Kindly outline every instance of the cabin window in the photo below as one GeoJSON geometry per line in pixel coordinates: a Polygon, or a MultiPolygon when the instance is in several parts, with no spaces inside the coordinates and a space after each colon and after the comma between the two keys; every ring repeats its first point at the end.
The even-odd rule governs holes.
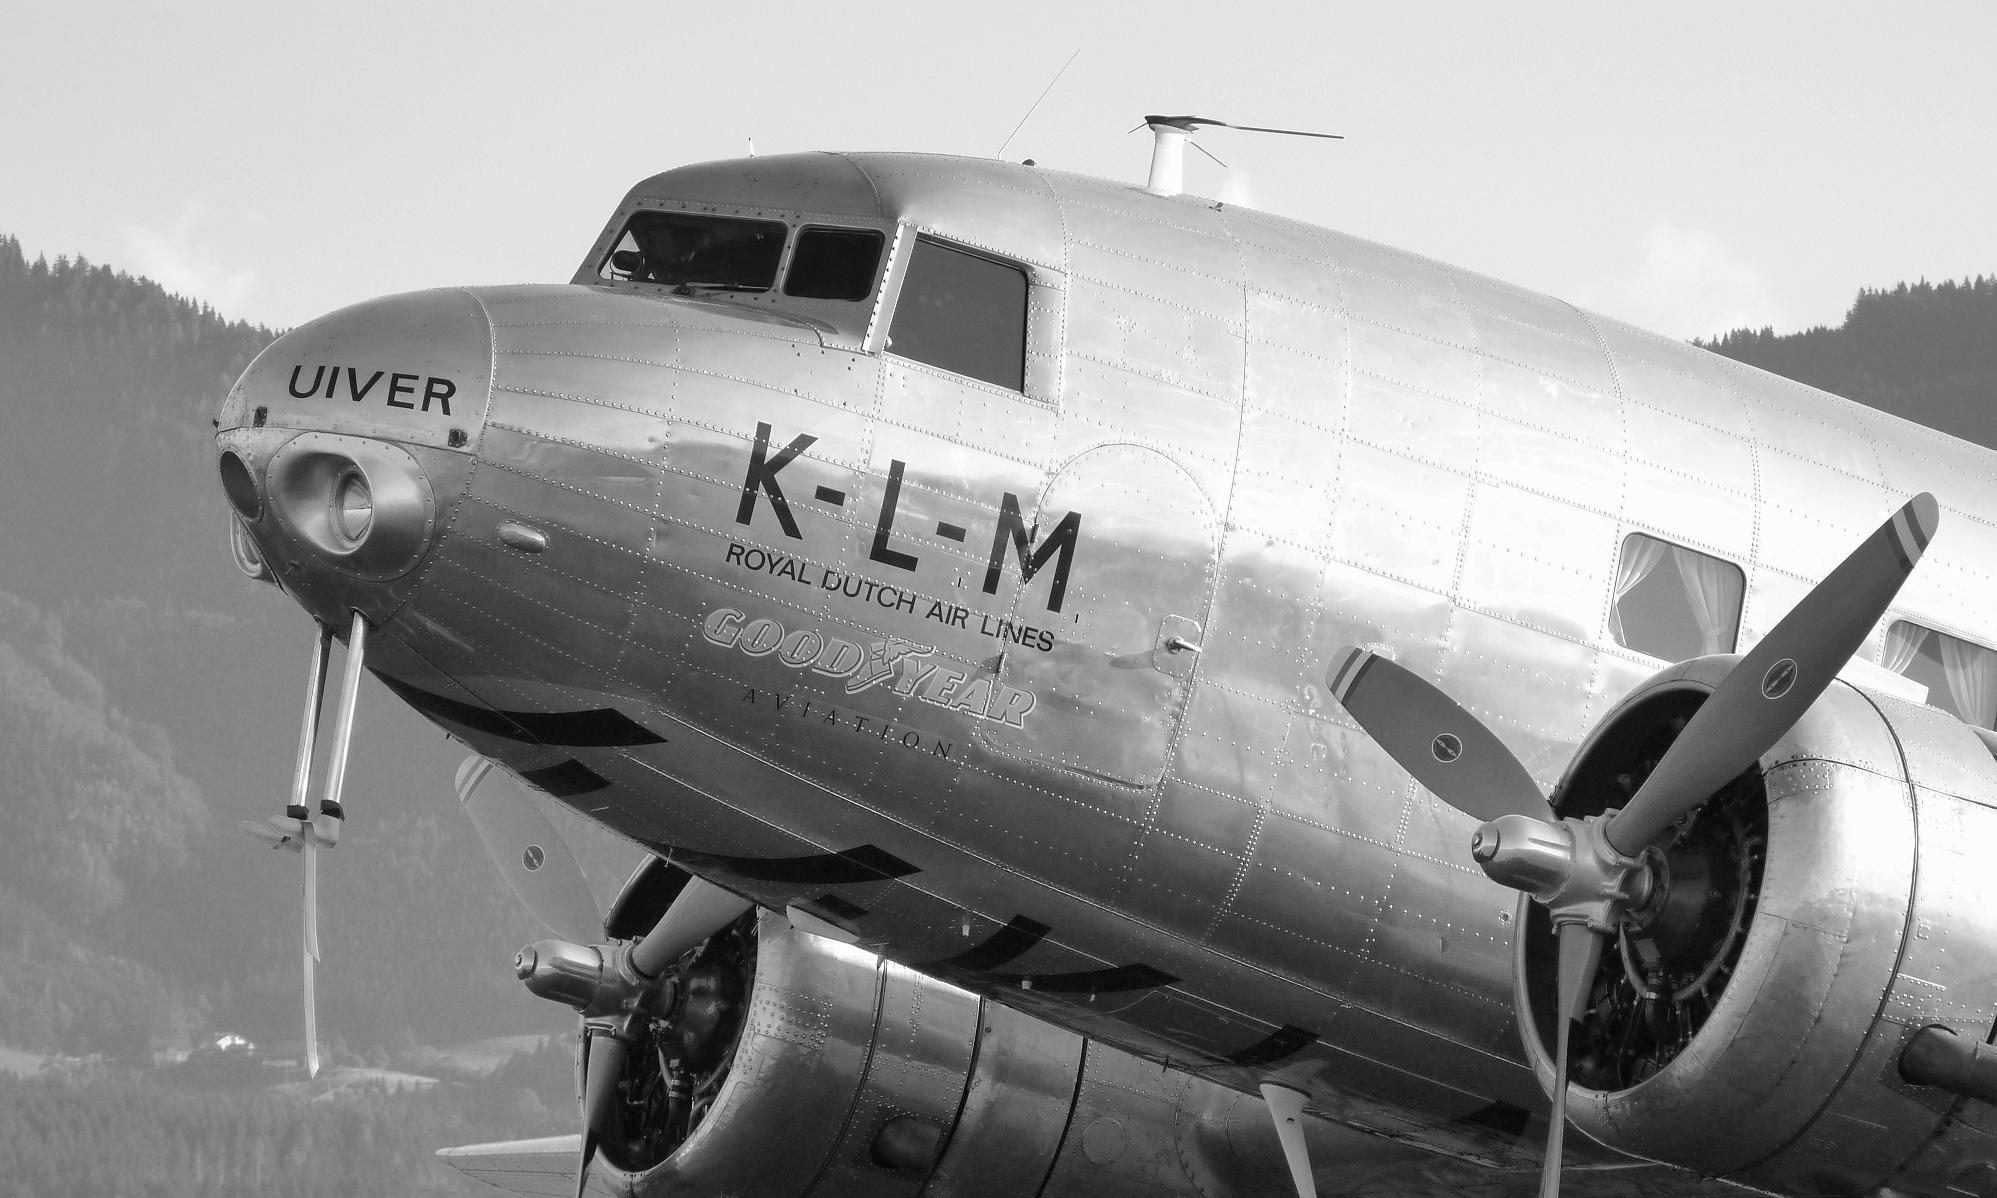
{"type": "Polygon", "coordinates": [[[886,349],[891,353],[1014,390],[1023,391],[1028,283],[1025,271],[1018,266],[921,237],[914,244],[890,328],[886,349]]]}
{"type": "Polygon", "coordinates": [[[1640,534],[1631,534],[1623,541],[1610,617],[1610,632],[1619,645],[1671,662],[1735,649],[1744,591],[1744,574],[1728,561],[1640,534]]]}
{"type": "Polygon", "coordinates": [[[886,238],[874,230],[808,227],[800,232],[784,283],[783,293],[792,297],[852,301],[865,300],[872,294],[886,238]]]}
{"type": "Polygon", "coordinates": [[[690,293],[708,290],[762,292],[774,287],[787,232],[785,223],[680,212],[647,211],[634,214],[599,272],[604,279],[662,284],[690,293]]]}
{"type": "Polygon", "coordinates": [[[1997,728],[1997,651],[1905,620],[1896,620],[1888,627],[1879,664],[1928,688],[1928,704],[1952,713],[1965,722],[1981,728],[1997,728]]]}

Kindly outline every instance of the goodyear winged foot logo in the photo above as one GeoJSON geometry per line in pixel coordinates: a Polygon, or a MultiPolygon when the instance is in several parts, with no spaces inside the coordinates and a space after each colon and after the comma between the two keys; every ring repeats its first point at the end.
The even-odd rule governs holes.
{"type": "Polygon", "coordinates": [[[934,661],[934,647],[890,636],[864,645],[810,628],[787,630],[779,621],[766,617],[752,619],[739,609],[721,608],[711,612],[702,625],[705,639],[719,647],[734,648],[752,657],[771,657],[791,668],[845,681],[845,692],[852,696],[885,685],[897,695],[914,698],[937,707],[1020,728],[1037,703],[1037,695],[955,664],[934,661]]]}

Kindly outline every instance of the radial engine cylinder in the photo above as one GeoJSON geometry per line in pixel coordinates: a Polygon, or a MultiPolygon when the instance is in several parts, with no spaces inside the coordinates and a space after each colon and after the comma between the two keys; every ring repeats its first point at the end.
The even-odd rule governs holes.
{"type": "MultiPolygon", "coordinates": [[[[1752,771],[1702,806],[1663,851],[1654,901],[1625,925],[1608,949],[1577,1033],[1568,1114],[1578,1129],[1620,1151],[1791,1194],[1920,1191],[1990,1177],[1997,1156],[1993,1111],[1940,1087],[1911,1084],[1899,1069],[1902,1052],[1931,1024],[1985,1039],[1997,1006],[1997,874],[1984,856],[1997,839],[1997,763],[1974,732],[1945,713],[1836,684],[1752,771]]],[[[1732,661],[1708,657],[1668,669],[1631,694],[1586,742],[1554,798],[1564,815],[1620,805],[1732,661]]],[[[1544,917],[1527,904],[1518,975],[1520,1003],[1536,1017],[1526,1048],[1544,1083],[1551,1079],[1554,944],[1544,917]]]]}
{"type": "MultiPolygon", "coordinates": [[[[649,1105],[618,1113],[624,1134],[605,1138],[595,1174],[615,1191],[649,1198],[736,1193],[772,1196],[905,1195],[909,1198],[1213,1196],[1287,1193],[1289,1174],[1263,1102],[1063,1030],[842,944],[795,931],[779,916],[765,913],[755,927],[751,987],[698,977],[714,941],[689,971],[681,1004],[653,1027],[646,1055],[661,1064],[626,1087],[649,1105]],[[746,992],[739,1029],[723,1055],[700,1058],[702,992],[746,992]]],[[[1382,1150],[1405,1157],[1405,1148],[1310,1118],[1306,1130],[1315,1160],[1375,1169],[1382,1150]]]]}

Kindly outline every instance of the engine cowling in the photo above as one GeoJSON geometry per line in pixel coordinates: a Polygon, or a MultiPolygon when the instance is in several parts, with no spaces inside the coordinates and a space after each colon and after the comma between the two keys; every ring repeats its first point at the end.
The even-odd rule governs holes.
{"type": "MultiPolygon", "coordinates": [[[[1605,955],[1576,1035],[1568,1113],[1575,1127],[1619,1151],[1774,1190],[1832,1194],[1987,1182],[1997,1153],[1987,1109],[1901,1078],[1898,1059],[1916,1032],[1937,1023],[1983,1041],[1997,1007],[1997,878],[1981,849],[1997,843],[1997,763],[1974,731],[1944,713],[1838,683],[1759,764],[1700,808],[1661,852],[1664,883],[1647,909],[1635,908],[1605,955]]],[[[1575,804],[1632,792],[1733,661],[1707,657],[1667,669],[1637,689],[1589,736],[1553,798],[1562,817],[1597,813],[1575,804]]],[[[1544,1084],[1553,1078],[1554,945],[1544,908],[1523,900],[1516,979],[1520,1009],[1534,1013],[1526,1049],[1544,1084]]]]}
{"type": "MultiPolygon", "coordinates": [[[[854,948],[795,930],[779,915],[764,912],[713,938],[687,968],[682,996],[651,1028],[626,1065],[626,1101],[601,1145],[592,1178],[618,1193],[650,1198],[737,1193],[776,1197],[826,1194],[920,1195],[925,1198],[1183,1195],[1192,1198],[1288,1192],[1290,1175],[1262,1101],[1069,1032],[854,948]],[[702,992],[717,996],[700,1011],[686,1005],[702,992]]],[[[1312,1158],[1364,1177],[1388,1156],[1399,1163],[1421,1154],[1384,1140],[1307,1117],[1312,1158]]]]}

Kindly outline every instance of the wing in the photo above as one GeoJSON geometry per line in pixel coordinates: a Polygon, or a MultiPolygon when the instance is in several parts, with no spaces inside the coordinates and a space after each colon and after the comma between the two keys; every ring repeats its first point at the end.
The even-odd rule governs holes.
{"type": "MultiPolygon", "coordinates": [[[[559,1198],[573,1198],[577,1159],[581,1138],[578,1133],[543,1138],[479,1144],[439,1149],[436,1156],[466,1175],[513,1194],[559,1198]]],[[[616,1198],[619,1192],[611,1189],[593,1172],[584,1193],[616,1198]]]]}

